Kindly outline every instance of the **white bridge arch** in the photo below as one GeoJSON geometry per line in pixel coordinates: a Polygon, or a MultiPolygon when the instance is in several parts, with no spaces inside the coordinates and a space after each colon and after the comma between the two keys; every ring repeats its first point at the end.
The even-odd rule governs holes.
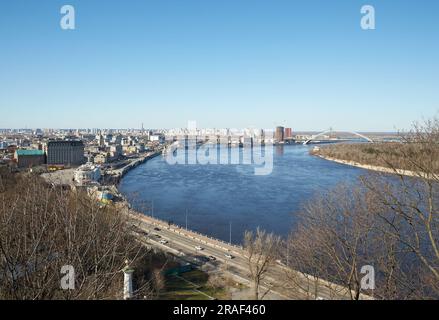
{"type": "Polygon", "coordinates": [[[336,132],[349,133],[359,137],[366,140],[371,143],[375,142],[370,138],[366,136],[356,132],[350,131],[337,131],[330,129],[331,130],[327,130],[312,136],[312,137],[304,142],[303,141],[303,145],[307,145],[310,142],[316,139],[317,137],[322,136],[326,134],[336,132]]]}

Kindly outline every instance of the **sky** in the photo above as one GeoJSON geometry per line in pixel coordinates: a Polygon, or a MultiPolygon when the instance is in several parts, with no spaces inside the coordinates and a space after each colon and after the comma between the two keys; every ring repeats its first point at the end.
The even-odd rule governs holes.
{"type": "Polygon", "coordinates": [[[439,115],[439,2],[430,0],[134,0],[117,1],[85,0],[43,1],[5,0],[0,2],[0,128],[140,128],[143,122],[145,128],[170,128],[185,127],[188,120],[196,120],[198,127],[223,128],[272,128],[277,125],[285,125],[298,131],[313,130],[391,131],[409,128],[413,122],[439,115]],[[375,8],[376,30],[363,30],[360,25],[361,7],[367,3],[375,8]],[[75,30],[62,30],[60,9],[65,3],[75,7],[75,30]]]}

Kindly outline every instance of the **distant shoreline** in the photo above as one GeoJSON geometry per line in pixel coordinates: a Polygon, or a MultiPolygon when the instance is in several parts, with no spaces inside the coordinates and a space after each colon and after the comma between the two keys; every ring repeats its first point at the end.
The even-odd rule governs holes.
{"type": "Polygon", "coordinates": [[[358,163],[358,162],[339,159],[325,156],[317,154],[313,154],[316,156],[322,159],[342,164],[359,168],[377,172],[392,174],[401,175],[411,177],[418,177],[423,175],[412,171],[400,169],[393,169],[385,167],[379,166],[369,165],[358,163]]]}

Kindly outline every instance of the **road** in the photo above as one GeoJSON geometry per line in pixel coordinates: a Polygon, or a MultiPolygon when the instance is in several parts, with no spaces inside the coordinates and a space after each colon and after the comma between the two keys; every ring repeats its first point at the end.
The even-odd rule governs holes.
{"type": "MultiPolygon", "coordinates": [[[[187,230],[174,225],[169,225],[159,220],[150,217],[137,214],[131,214],[131,223],[149,234],[143,236],[145,241],[151,245],[179,256],[191,259],[195,257],[215,257],[214,261],[210,260],[206,265],[210,266],[212,270],[219,270],[227,272],[235,277],[240,282],[251,285],[251,283],[244,251],[242,248],[187,230]],[[166,244],[160,243],[160,240],[167,240],[166,244]],[[201,250],[196,250],[197,245],[203,248],[201,250]],[[231,260],[226,254],[234,256],[231,260]]],[[[266,298],[277,299],[310,299],[298,286],[288,285],[288,281],[285,281],[287,272],[291,274],[295,272],[282,265],[274,265],[267,273],[265,281],[261,287],[261,293],[270,288],[270,293],[266,298]]],[[[318,299],[326,300],[329,299],[346,299],[347,290],[339,286],[331,285],[341,292],[336,296],[334,296],[334,290],[330,290],[329,287],[322,282],[318,289],[318,299]]],[[[302,274],[296,272],[297,278],[304,282],[299,286],[304,287],[307,282],[305,278],[302,274]]]]}

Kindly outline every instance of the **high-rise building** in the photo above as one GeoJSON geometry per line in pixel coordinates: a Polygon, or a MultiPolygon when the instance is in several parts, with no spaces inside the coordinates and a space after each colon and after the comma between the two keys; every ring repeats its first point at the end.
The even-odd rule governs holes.
{"type": "Polygon", "coordinates": [[[104,147],[105,145],[105,143],[103,135],[101,133],[98,135],[99,147],[104,147]]]}
{"type": "Polygon", "coordinates": [[[280,126],[278,126],[277,128],[276,126],[275,135],[275,139],[277,142],[281,142],[284,141],[284,127],[280,126]]]}
{"type": "Polygon", "coordinates": [[[85,163],[84,150],[84,145],[82,141],[76,140],[61,140],[57,141],[49,141],[47,145],[47,165],[79,165],[85,163]]]}

